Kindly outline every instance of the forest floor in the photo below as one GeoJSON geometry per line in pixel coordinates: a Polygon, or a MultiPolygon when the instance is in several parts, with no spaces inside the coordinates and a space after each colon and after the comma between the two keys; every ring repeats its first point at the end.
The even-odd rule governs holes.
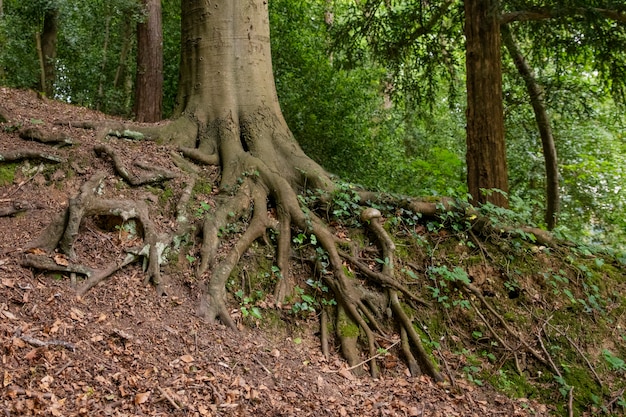
{"type": "MultiPolygon", "coordinates": [[[[112,170],[93,150],[96,132],[67,125],[56,125],[57,121],[103,121],[107,116],[91,110],[42,98],[34,92],[0,88],[0,105],[11,116],[9,122],[0,124],[0,153],[22,148],[64,157],[62,164],[28,160],[12,165],[0,165],[0,209],[18,207],[18,213],[0,218],[0,415],[107,416],[501,416],[550,415],[550,407],[524,399],[509,399],[488,385],[480,386],[465,380],[459,356],[442,351],[455,384],[435,384],[428,377],[411,378],[403,362],[389,354],[381,378],[354,377],[335,348],[328,359],[320,352],[317,319],[298,320],[285,314],[279,324],[248,320],[244,326],[237,303],[232,305],[235,318],[240,318],[240,332],[205,323],[195,312],[198,305],[198,288],[190,281],[191,269],[178,271],[170,281],[166,296],[158,296],[153,287],[144,284],[141,265],[129,265],[79,298],[71,286],[69,274],[42,272],[21,266],[22,249],[40,233],[97,170],[112,170]],[[17,129],[29,127],[57,133],[71,139],[72,146],[58,147],[20,139],[17,129]]],[[[92,269],[104,266],[127,245],[120,230],[110,230],[91,220],[85,221],[76,247],[82,258],[89,258],[92,269]]],[[[151,142],[129,144],[148,163],[168,164],[170,150],[151,142]]],[[[154,196],[130,187],[120,188],[120,195],[154,201],[154,196]]]]}

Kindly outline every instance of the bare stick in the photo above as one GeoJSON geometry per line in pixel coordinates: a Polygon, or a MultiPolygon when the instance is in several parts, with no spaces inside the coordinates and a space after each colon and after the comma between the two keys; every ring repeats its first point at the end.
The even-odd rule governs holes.
{"type": "Polygon", "coordinates": [[[398,340],[390,346],[383,351],[365,360],[346,369],[347,370],[349,371],[357,368],[365,364],[378,358],[379,357],[387,354],[389,350],[398,344],[401,343],[401,340],[398,340]]]}
{"type": "Polygon", "coordinates": [[[25,335],[21,335],[21,328],[19,328],[15,331],[14,336],[19,338],[24,341],[34,346],[41,347],[45,347],[53,345],[54,346],[61,346],[65,348],[74,352],[77,348],[73,344],[65,341],[59,340],[54,340],[44,341],[25,335]]]}
{"type": "Polygon", "coordinates": [[[256,357],[254,357],[254,360],[270,375],[272,375],[272,372],[256,357]]]}
{"type": "Polygon", "coordinates": [[[157,388],[164,399],[165,398],[176,410],[180,411],[181,410],[181,406],[168,394],[166,390],[162,389],[161,387],[157,387],[157,388]]]}

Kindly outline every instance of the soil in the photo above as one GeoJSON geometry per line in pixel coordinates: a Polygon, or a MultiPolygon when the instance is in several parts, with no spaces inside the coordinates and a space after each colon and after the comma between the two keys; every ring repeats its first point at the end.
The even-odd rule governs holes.
{"type": "MultiPolygon", "coordinates": [[[[236,302],[231,305],[240,328],[238,332],[204,322],[196,313],[199,292],[190,267],[169,271],[165,295],[158,295],[153,286],[144,284],[142,265],[135,263],[122,269],[80,298],[72,287],[70,274],[38,271],[20,266],[27,244],[37,238],[89,178],[98,171],[106,170],[108,190],[118,198],[139,199],[157,204],[158,198],[142,189],[120,184],[110,161],[95,154],[97,132],[76,127],[78,121],[105,121],[113,118],[91,110],[43,98],[33,92],[0,88],[0,105],[9,120],[0,125],[0,154],[13,150],[35,150],[65,158],[58,164],[30,159],[17,162],[14,177],[7,180],[7,170],[0,166],[0,208],[20,207],[14,215],[0,217],[0,331],[1,374],[0,407],[4,416],[37,415],[68,416],[398,416],[506,416],[549,415],[549,407],[523,399],[509,399],[487,385],[479,386],[464,379],[459,355],[438,352],[446,360],[448,383],[436,384],[426,377],[412,378],[394,348],[384,357],[384,371],[380,378],[354,377],[335,348],[328,359],[320,352],[317,319],[299,320],[278,310],[278,321],[243,318],[236,302]],[[58,146],[20,139],[18,129],[31,127],[72,139],[69,146],[58,146]]],[[[75,247],[79,258],[90,268],[102,268],[119,261],[124,248],[134,244],[119,227],[104,224],[106,219],[89,219],[81,224],[81,233],[75,247]]],[[[129,160],[136,159],[173,170],[169,148],[149,141],[136,142],[111,138],[106,141],[129,160]]],[[[153,219],[161,231],[170,228],[168,214],[153,219]]],[[[185,185],[179,177],[168,184],[176,192],[185,185]]],[[[175,203],[164,201],[164,213],[173,213],[175,203]]],[[[217,175],[209,167],[205,176],[217,175]]]]}

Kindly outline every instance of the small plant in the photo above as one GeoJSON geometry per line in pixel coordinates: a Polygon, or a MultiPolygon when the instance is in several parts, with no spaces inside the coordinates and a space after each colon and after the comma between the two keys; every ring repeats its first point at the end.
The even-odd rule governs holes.
{"type": "Polygon", "coordinates": [[[463,372],[464,370],[467,380],[479,386],[483,386],[484,384],[482,380],[478,378],[477,379],[477,374],[481,371],[480,367],[473,365],[470,365],[463,367],[463,372]]]}
{"type": "Polygon", "coordinates": [[[620,358],[614,355],[609,350],[605,349],[602,351],[602,355],[612,371],[625,372],[626,370],[626,362],[620,358]]]}
{"type": "Polygon", "coordinates": [[[292,314],[296,315],[300,314],[306,316],[312,313],[314,314],[316,311],[315,306],[317,303],[314,297],[305,293],[301,287],[297,286],[295,288],[296,296],[301,301],[296,301],[292,306],[291,310],[292,314]]]}
{"type": "Polygon", "coordinates": [[[199,206],[196,210],[196,217],[201,218],[212,209],[211,206],[207,203],[203,201],[201,202],[200,203],[200,208],[199,206]]]}
{"type": "Polygon", "coordinates": [[[338,219],[345,219],[355,217],[355,213],[360,210],[360,197],[351,184],[340,182],[338,185],[337,190],[332,197],[332,215],[338,219]]]}
{"type": "Polygon", "coordinates": [[[259,291],[253,296],[245,296],[243,290],[239,290],[234,294],[240,301],[240,310],[243,318],[252,317],[261,320],[262,318],[261,310],[254,304],[263,298],[263,293],[259,291]]]}
{"type": "Polygon", "coordinates": [[[465,299],[458,288],[454,288],[455,294],[459,297],[450,303],[450,295],[453,287],[458,283],[468,285],[471,283],[468,274],[460,267],[456,267],[451,270],[446,265],[439,267],[430,267],[427,271],[428,276],[436,285],[427,287],[431,292],[433,298],[435,299],[446,308],[450,308],[451,306],[456,306],[467,309],[471,307],[469,300],[465,299]]]}
{"type": "Polygon", "coordinates": [[[463,268],[459,267],[454,267],[451,271],[446,265],[439,267],[429,267],[428,273],[432,280],[432,276],[440,276],[444,280],[452,283],[459,282],[468,285],[471,283],[469,277],[463,268]]]}

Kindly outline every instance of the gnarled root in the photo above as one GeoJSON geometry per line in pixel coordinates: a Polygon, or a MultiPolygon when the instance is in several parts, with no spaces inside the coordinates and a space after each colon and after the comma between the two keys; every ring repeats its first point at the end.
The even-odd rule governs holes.
{"type": "Polygon", "coordinates": [[[159,234],[149,215],[147,206],[141,201],[103,199],[97,196],[106,174],[100,171],[82,186],[79,194],[70,200],[68,208],[61,213],[38,239],[28,245],[28,249],[39,249],[45,252],[50,252],[57,248],[70,260],[60,264],[40,255],[36,257],[27,255],[23,265],[40,269],[79,273],[88,278],[78,293],[83,294],[96,284],[120,269],[142,256],[147,258],[147,278],[157,286],[161,283],[159,260],[163,250],[169,243],[167,236],[159,234]],[[74,243],[79,233],[79,228],[83,219],[90,216],[109,216],[120,217],[124,223],[132,218],[138,220],[142,224],[144,245],[138,249],[132,250],[121,262],[101,271],[75,264],[76,256],[74,249],[74,243]]]}

